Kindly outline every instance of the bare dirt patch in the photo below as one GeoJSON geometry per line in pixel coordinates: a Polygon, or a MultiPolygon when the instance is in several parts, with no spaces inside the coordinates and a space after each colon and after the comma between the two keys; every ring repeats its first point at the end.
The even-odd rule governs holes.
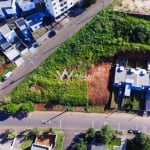
{"type": "Polygon", "coordinates": [[[117,4],[114,8],[115,11],[118,11],[130,13],[141,14],[150,15],[150,0],[119,0],[118,5],[117,4]]]}
{"type": "Polygon", "coordinates": [[[36,83],[37,84],[33,84],[31,87],[31,89],[38,92],[39,90],[39,92],[45,89],[40,85],[36,83]]]}
{"type": "Polygon", "coordinates": [[[89,68],[87,75],[88,73],[87,77],[88,85],[88,96],[89,102],[90,104],[99,105],[104,105],[108,102],[110,94],[108,87],[110,74],[111,64],[110,62],[103,62],[103,63],[96,65],[92,65],[90,69],[89,68]]]}

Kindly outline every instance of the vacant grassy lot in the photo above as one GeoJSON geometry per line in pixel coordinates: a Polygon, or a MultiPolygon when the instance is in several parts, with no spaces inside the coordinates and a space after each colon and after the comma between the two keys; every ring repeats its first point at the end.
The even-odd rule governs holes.
{"type": "Polygon", "coordinates": [[[90,99],[88,94],[89,90],[93,85],[95,81],[89,85],[87,81],[84,77],[91,68],[93,64],[96,65],[108,60],[111,61],[114,54],[120,51],[150,51],[150,26],[149,21],[134,17],[126,15],[128,14],[114,12],[110,10],[104,10],[100,12],[88,23],[78,32],[69,40],[66,42],[59,48],[46,60],[30,75],[19,85],[17,86],[11,94],[12,100],[13,102],[18,103],[29,101],[36,103],[40,102],[41,103],[58,104],[80,106],[86,106],[89,100],[95,104],[103,105],[107,103],[109,94],[105,95],[103,89],[103,85],[107,91],[112,90],[105,84],[109,85],[110,78],[112,83],[111,73],[108,69],[107,79],[108,80],[104,82],[105,79],[101,75],[101,80],[97,80],[98,90],[95,85],[96,92],[98,95],[90,99]],[[61,76],[64,70],[68,70],[67,71],[69,75],[73,70],[73,73],[69,81],[65,74],[62,80],[61,80],[56,71],[60,71],[61,76]],[[35,84],[39,86],[38,90],[35,89],[35,84]],[[97,96],[97,100],[93,99],[97,96]]]}

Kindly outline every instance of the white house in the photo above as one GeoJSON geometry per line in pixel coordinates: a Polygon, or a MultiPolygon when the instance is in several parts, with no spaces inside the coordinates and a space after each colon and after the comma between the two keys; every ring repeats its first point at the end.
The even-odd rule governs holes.
{"type": "Polygon", "coordinates": [[[59,17],[72,7],[78,2],[76,1],[80,1],[78,0],[44,0],[45,4],[46,7],[48,11],[54,18],[58,18],[59,17]]]}

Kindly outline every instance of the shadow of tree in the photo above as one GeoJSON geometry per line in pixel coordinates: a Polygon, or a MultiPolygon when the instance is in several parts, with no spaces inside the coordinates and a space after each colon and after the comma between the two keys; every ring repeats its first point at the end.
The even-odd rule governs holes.
{"type": "Polygon", "coordinates": [[[5,111],[0,111],[0,121],[3,121],[9,118],[11,115],[6,113],[5,111]]]}

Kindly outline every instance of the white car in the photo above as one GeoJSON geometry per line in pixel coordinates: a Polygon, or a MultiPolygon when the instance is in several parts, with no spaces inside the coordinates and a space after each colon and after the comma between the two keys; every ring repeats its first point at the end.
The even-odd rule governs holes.
{"type": "Polygon", "coordinates": [[[12,76],[12,72],[10,71],[6,73],[3,78],[4,81],[11,77],[12,76]]]}

